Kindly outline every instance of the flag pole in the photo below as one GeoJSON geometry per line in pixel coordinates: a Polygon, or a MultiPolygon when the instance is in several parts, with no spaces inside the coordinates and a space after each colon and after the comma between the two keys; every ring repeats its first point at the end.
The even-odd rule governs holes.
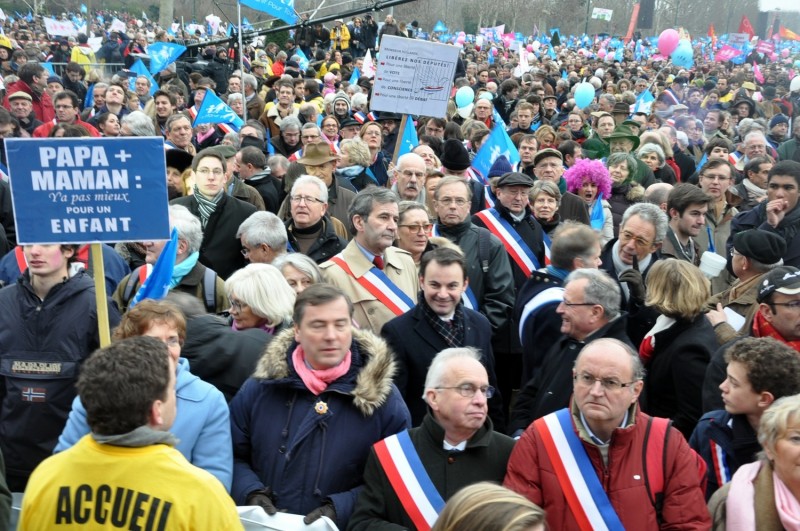
{"type": "MultiPolygon", "coordinates": [[[[239,59],[240,71],[242,74],[242,79],[245,73],[243,60],[244,54],[243,44],[242,27],[241,2],[237,0],[238,27],[237,27],[239,51],[239,59]]],[[[245,92],[245,84],[242,80],[241,85],[242,97],[243,98],[242,105],[243,111],[242,109],[243,122],[247,122],[247,110],[246,106],[247,102],[245,92]]]]}
{"type": "MultiPolygon", "coordinates": [[[[392,161],[393,165],[396,165],[400,150],[402,146],[402,137],[404,133],[408,120],[409,115],[403,113],[399,128],[399,133],[393,154],[392,161]]],[[[413,127],[413,121],[412,124],[413,127]]]]}

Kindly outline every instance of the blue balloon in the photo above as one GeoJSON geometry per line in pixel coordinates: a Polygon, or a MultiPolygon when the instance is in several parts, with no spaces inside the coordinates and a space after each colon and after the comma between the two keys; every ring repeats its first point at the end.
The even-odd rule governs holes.
{"type": "Polygon", "coordinates": [[[693,51],[690,40],[682,39],[679,43],[677,47],[670,56],[674,65],[684,68],[691,68],[693,65],[693,51]]]}
{"type": "Polygon", "coordinates": [[[584,109],[590,105],[595,97],[595,90],[592,84],[587,82],[583,82],[576,85],[574,95],[575,103],[579,108],[584,109]]]}
{"type": "Polygon", "coordinates": [[[468,105],[474,102],[474,92],[472,88],[468,86],[465,86],[458,89],[455,95],[455,102],[458,108],[466,107],[468,105]]]}

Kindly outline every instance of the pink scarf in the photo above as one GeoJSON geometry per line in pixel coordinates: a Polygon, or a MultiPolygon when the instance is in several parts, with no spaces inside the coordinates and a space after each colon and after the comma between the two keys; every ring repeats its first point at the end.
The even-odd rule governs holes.
{"type": "MultiPolygon", "coordinates": [[[[726,531],[751,531],[756,529],[754,499],[755,501],[755,492],[754,483],[763,464],[761,461],[742,465],[733,476],[726,503],[726,531]]],[[[778,477],[774,470],[772,473],[776,510],[783,527],[788,530],[800,530],[800,502],[794,496],[785,484],[778,477]]]]}
{"type": "Polygon", "coordinates": [[[788,530],[796,530],[800,529],[800,503],[785,484],[780,480],[775,472],[773,472],[774,489],[776,505],[779,517],[784,527],[788,530]]]}
{"type": "Polygon", "coordinates": [[[333,368],[317,370],[311,369],[306,365],[304,352],[302,346],[298,344],[292,355],[293,366],[305,385],[314,395],[318,395],[327,389],[328,385],[347,373],[351,364],[351,353],[349,350],[341,363],[333,368]]]}

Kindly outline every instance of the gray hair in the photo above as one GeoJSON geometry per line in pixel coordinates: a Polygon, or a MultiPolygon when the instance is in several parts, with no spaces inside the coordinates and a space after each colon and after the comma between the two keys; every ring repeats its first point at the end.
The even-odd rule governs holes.
{"type": "Polygon", "coordinates": [[[292,186],[291,195],[294,195],[298,187],[303,185],[310,184],[316,185],[320,191],[320,195],[319,199],[325,203],[328,203],[328,189],[324,182],[319,177],[308,175],[302,175],[297,178],[292,186]]]}
{"type": "Polygon", "coordinates": [[[404,154],[398,158],[396,167],[398,172],[405,167],[410,160],[415,160],[424,167],[425,165],[425,160],[419,155],[410,151],[409,153],[404,154]]]}
{"type": "Polygon", "coordinates": [[[272,264],[282,272],[286,266],[292,266],[311,280],[313,284],[318,284],[323,282],[321,270],[313,259],[301,253],[286,253],[276,258],[272,264]]]}
{"type": "Polygon", "coordinates": [[[181,205],[170,205],[169,210],[170,228],[177,228],[179,239],[186,241],[188,245],[188,255],[199,251],[202,244],[203,236],[201,221],[185,207],[181,205]]]}
{"type": "Polygon", "coordinates": [[[298,131],[301,129],[302,125],[299,120],[299,119],[294,116],[290,116],[282,119],[280,126],[280,132],[294,131],[294,130],[298,131]]]}
{"type": "Polygon", "coordinates": [[[800,394],[796,395],[786,396],[775,401],[762,415],[759,424],[758,435],[758,439],[762,446],[764,448],[774,452],[776,443],[787,431],[791,421],[796,420],[800,410],[800,394]]]}
{"type": "Polygon", "coordinates": [[[529,197],[532,203],[536,197],[542,193],[549,195],[554,198],[559,206],[561,200],[562,194],[561,194],[557,184],[550,181],[537,180],[534,184],[529,193],[529,197]]]}
{"type": "Polygon", "coordinates": [[[236,238],[243,238],[249,245],[253,246],[265,244],[273,250],[281,254],[286,251],[288,239],[286,228],[281,219],[276,215],[267,211],[257,211],[249,216],[246,220],[241,223],[236,234],[236,238]]]}
{"type": "Polygon", "coordinates": [[[368,102],[368,98],[366,94],[361,93],[357,93],[352,96],[351,101],[351,108],[353,109],[364,110],[366,107],[368,102]]]}
{"type": "Polygon", "coordinates": [[[248,119],[242,127],[242,129],[245,127],[250,127],[256,130],[256,134],[260,140],[264,141],[266,137],[266,130],[263,124],[257,120],[252,119],[248,119]]]}
{"type": "Polygon", "coordinates": [[[365,220],[373,210],[376,203],[381,204],[387,204],[392,203],[399,204],[400,200],[399,196],[393,191],[389,189],[375,186],[369,186],[357,194],[351,203],[348,213],[348,221],[350,233],[356,235],[357,231],[352,220],[357,215],[365,220]]]}
{"type": "Polygon", "coordinates": [[[243,86],[250,86],[254,90],[256,90],[258,86],[258,82],[254,75],[246,73],[241,76],[243,86]]]}
{"type": "Polygon", "coordinates": [[[240,147],[240,142],[238,133],[232,132],[224,135],[221,143],[229,142],[231,146],[238,150],[240,147]]]}
{"type": "Polygon", "coordinates": [[[236,101],[243,101],[243,96],[242,94],[237,92],[238,93],[232,93],[228,95],[227,102],[229,105],[236,101]]]}
{"type": "Polygon", "coordinates": [[[267,162],[267,165],[273,173],[276,169],[281,168],[285,170],[288,170],[290,162],[287,158],[282,155],[277,154],[270,157],[267,162]]]}
{"type": "Polygon", "coordinates": [[[640,158],[644,155],[652,153],[656,154],[659,160],[659,167],[663,168],[666,162],[665,154],[663,150],[660,145],[649,143],[645,143],[640,146],[637,152],[637,156],[640,158]]]}
{"type": "Polygon", "coordinates": [[[155,130],[153,122],[151,118],[141,111],[133,111],[122,118],[121,124],[123,125],[127,124],[131,132],[131,136],[142,137],[155,136],[155,130]]]}
{"type": "Polygon", "coordinates": [[[654,243],[659,243],[663,241],[666,235],[668,224],[668,216],[663,212],[659,206],[649,203],[636,203],[626,209],[623,215],[620,228],[624,227],[628,220],[634,216],[639,216],[643,221],[651,223],[655,230],[655,238],[654,243]]]}
{"type": "Polygon", "coordinates": [[[141,79],[145,80],[149,88],[151,85],[151,83],[147,76],[141,75],[140,75],[136,77],[136,79],[137,81],[141,79]]]}
{"type": "Polygon", "coordinates": [[[584,296],[585,302],[599,305],[603,307],[606,318],[611,320],[619,316],[620,310],[621,294],[619,284],[613,279],[604,270],[596,269],[576,269],[569,274],[564,281],[564,288],[572,281],[584,279],[588,281],[584,290],[584,296]]]}
{"type": "MultiPolygon", "coordinates": [[[[357,137],[355,138],[342,140],[339,145],[342,152],[347,152],[349,160],[355,164],[366,167],[371,166],[371,156],[368,145],[363,141],[357,137]]],[[[399,159],[403,159],[402,155],[399,159]]]]}
{"type": "Polygon", "coordinates": [[[627,164],[629,174],[629,178],[632,178],[638,169],[636,159],[632,154],[618,152],[616,153],[612,153],[607,157],[606,166],[608,168],[615,166],[623,162],[627,164]]]}
{"type": "Polygon", "coordinates": [[[566,220],[556,228],[552,237],[551,252],[551,261],[554,267],[571,271],[574,267],[574,260],[578,258],[586,262],[600,243],[599,234],[588,225],[572,220],[566,220]]]}
{"type": "Polygon", "coordinates": [[[633,381],[640,381],[644,379],[646,372],[639,355],[631,346],[615,338],[598,338],[586,344],[579,353],[573,367],[577,367],[578,362],[583,354],[590,348],[598,348],[606,344],[618,347],[623,350],[628,354],[631,364],[633,381]]]}
{"type": "Polygon", "coordinates": [[[280,271],[274,265],[259,263],[252,263],[234,273],[225,282],[225,291],[228,298],[235,296],[250,307],[254,314],[266,319],[268,326],[277,326],[284,322],[290,322],[293,311],[296,295],[280,271]]]}
{"type": "Polygon", "coordinates": [[[451,348],[445,349],[438,353],[433,359],[427,371],[422,399],[425,400],[426,396],[428,390],[435,389],[443,384],[443,380],[446,373],[447,366],[451,360],[462,359],[472,359],[481,362],[481,355],[478,349],[471,347],[463,347],[459,348],[451,348]]]}
{"type": "Polygon", "coordinates": [[[322,132],[319,126],[315,123],[305,123],[301,128],[301,134],[305,131],[309,131],[311,130],[316,131],[321,137],[322,133],[322,132]]]}

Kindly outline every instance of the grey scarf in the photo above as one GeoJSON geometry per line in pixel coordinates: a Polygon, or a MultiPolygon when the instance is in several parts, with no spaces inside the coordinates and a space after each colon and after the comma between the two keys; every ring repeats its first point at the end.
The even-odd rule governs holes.
{"type": "Polygon", "coordinates": [[[101,444],[106,444],[114,446],[129,447],[135,448],[149,446],[157,444],[164,444],[175,447],[179,441],[172,433],[164,431],[159,431],[147,426],[141,426],[128,433],[113,435],[102,435],[94,433],[91,434],[95,441],[101,444]]]}

